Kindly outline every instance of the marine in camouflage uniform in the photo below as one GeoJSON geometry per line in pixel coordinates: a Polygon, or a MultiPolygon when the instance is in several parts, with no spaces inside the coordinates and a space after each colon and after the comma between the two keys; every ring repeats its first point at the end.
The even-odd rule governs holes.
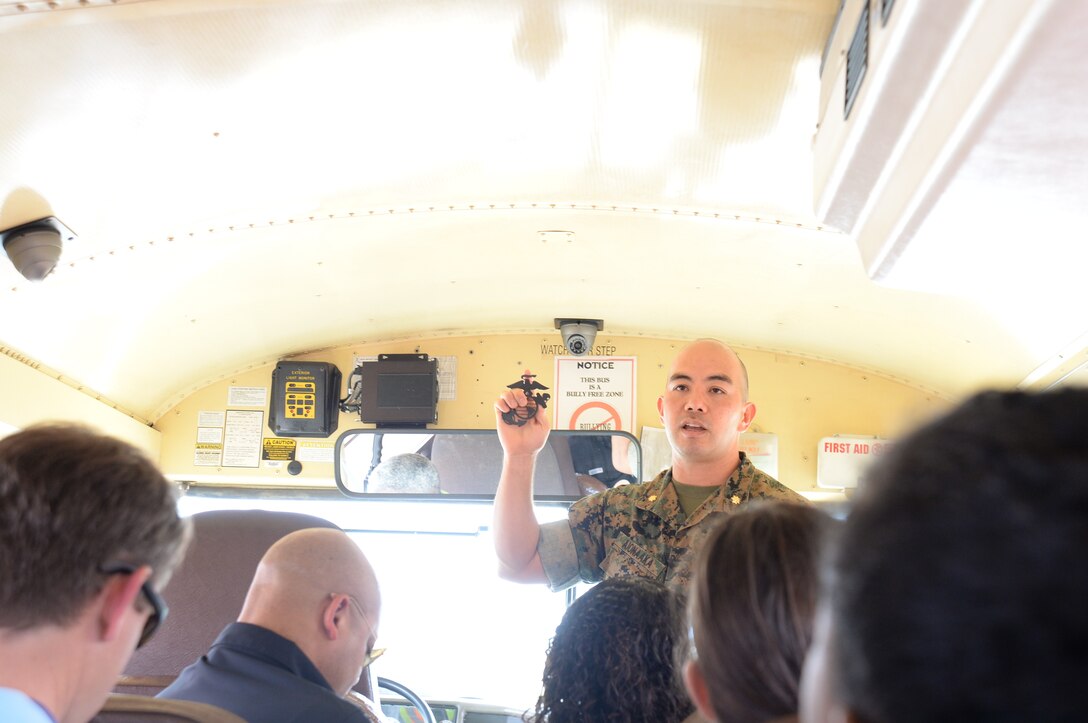
{"type": "Polygon", "coordinates": [[[496,422],[504,450],[503,469],[495,499],[494,540],[502,577],[521,582],[546,582],[555,590],[579,580],[596,581],[615,575],[632,574],[663,581],[673,589],[682,589],[689,579],[693,556],[716,518],[753,499],[804,499],[753,467],[739,449],[739,436],[751,426],[757,406],[748,399],[749,380],[746,367],[735,351],[717,340],[699,339],[680,350],[670,366],[663,395],[658,397],[657,408],[672,451],[672,468],[650,483],[612,489],[573,504],[566,521],[540,526],[532,507],[532,481],[536,455],[548,437],[548,418],[540,412],[522,426],[504,424],[504,416],[528,404],[522,391],[510,388],[501,393],[495,404],[496,422]]]}
{"type": "Polygon", "coordinates": [[[542,525],[538,550],[551,590],[560,590],[578,581],[597,582],[609,577],[632,575],[659,580],[676,590],[686,590],[694,555],[718,518],[753,500],[772,499],[808,504],[805,498],[760,470],[741,452],[737,470],[688,516],[682,511],[670,469],[666,469],[651,482],[617,487],[579,500],[571,506],[568,519],[542,525]]]}

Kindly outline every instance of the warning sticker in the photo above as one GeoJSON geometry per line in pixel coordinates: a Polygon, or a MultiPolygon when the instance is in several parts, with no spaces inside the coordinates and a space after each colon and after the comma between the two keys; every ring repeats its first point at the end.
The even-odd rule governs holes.
{"type": "Polygon", "coordinates": [[[195,447],[194,454],[194,466],[219,466],[222,458],[223,445],[219,443],[214,443],[198,442],[195,447]]]}
{"type": "Polygon", "coordinates": [[[300,446],[298,452],[298,460],[302,462],[313,462],[334,463],[335,442],[311,441],[305,441],[300,446]]]}
{"type": "Polygon", "coordinates": [[[269,461],[291,461],[295,459],[296,443],[295,439],[275,438],[263,438],[262,453],[262,460],[269,461]]]}

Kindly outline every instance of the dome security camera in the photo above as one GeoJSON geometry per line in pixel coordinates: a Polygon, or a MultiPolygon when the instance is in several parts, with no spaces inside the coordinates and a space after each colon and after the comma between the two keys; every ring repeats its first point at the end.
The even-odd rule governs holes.
{"type": "Polygon", "coordinates": [[[592,352],[596,335],[598,331],[603,329],[603,320],[596,319],[555,318],[555,325],[561,332],[564,345],[572,356],[585,356],[592,352]]]}
{"type": "Polygon", "coordinates": [[[75,235],[55,217],[46,217],[0,232],[0,240],[9,259],[18,271],[29,281],[40,281],[51,273],[59,260],[65,240],[71,241],[75,235]]]}

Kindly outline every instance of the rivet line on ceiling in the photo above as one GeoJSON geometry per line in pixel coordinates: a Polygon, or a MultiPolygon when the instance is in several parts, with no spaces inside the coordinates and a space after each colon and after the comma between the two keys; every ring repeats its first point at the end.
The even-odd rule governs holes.
{"type": "Polygon", "coordinates": [[[84,394],[143,424],[150,425],[150,421],[140,416],[92,389],[81,385],[77,380],[66,377],[59,372],[43,364],[39,361],[22,353],[15,349],[5,346],[0,346],[0,354],[8,357],[56,380],[63,383],[79,392],[84,394]]]}
{"type": "MultiPolygon", "coordinates": [[[[374,216],[417,215],[425,213],[486,213],[492,211],[572,210],[590,213],[611,213],[667,216],[705,220],[716,220],[734,223],[750,223],[819,232],[826,231],[825,226],[775,218],[677,208],[665,209],[648,206],[628,206],[548,202],[544,203],[510,203],[466,204],[462,205],[428,206],[425,210],[415,207],[371,209],[327,214],[323,216],[306,216],[304,221],[295,218],[271,219],[261,222],[238,223],[221,227],[229,232],[242,231],[260,226],[273,227],[280,225],[300,225],[295,222],[305,223],[340,220],[374,216]]],[[[216,233],[216,227],[208,227],[204,230],[185,232],[189,238],[216,233]]],[[[142,246],[155,246],[155,240],[149,240],[140,244],[127,245],[128,251],[137,251],[142,246]]],[[[86,257],[69,262],[68,266],[74,268],[81,262],[94,259],[86,257]]],[[[172,243],[179,236],[175,234],[164,239],[172,243]]]]}
{"type": "MultiPolygon", "coordinates": [[[[597,204],[581,204],[571,203],[562,205],[564,209],[585,211],[633,213],[644,213],[706,219],[712,219],[780,226],[820,232],[827,230],[823,225],[819,225],[782,219],[704,211],[693,209],[671,209],[665,210],[654,207],[625,206],[611,205],[603,208],[597,204]]],[[[533,203],[521,205],[513,203],[505,204],[492,204],[484,206],[477,204],[467,204],[463,206],[448,205],[444,208],[429,205],[425,210],[414,206],[401,208],[368,209],[364,215],[371,216],[383,213],[386,215],[446,212],[463,212],[501,210],[540,210],[543,204],[533,203]]],[[[339,213],[329,213],[322,218],[307,215],[306,220],[311,222],[355,217],[364,213],[363,211],[348,211],[339,213]]],[[[289,218],[280,220],[272,219],[265,222],[268,226],[280,223],[294,224],[299,219],[289,218]]],[[[556,209],[561,204],[549,203],[545,205],[550,209],[556,209]]],[[[226,228],[233,231],[238,227],[233,225],[226,228]]],[[[249,228],[254,228],[257,223],[248,223],[249,228]]],[[[208,228],[207,233],[214,232],[215,228],[208,228]]]]}
{"type": "Polygon", "coordinates": [[[129,4],[146,0],[29,0],[11,5],[0,5],[0,15],[8,15],[79,9],[108,6],[122,4],[129,4]]]}

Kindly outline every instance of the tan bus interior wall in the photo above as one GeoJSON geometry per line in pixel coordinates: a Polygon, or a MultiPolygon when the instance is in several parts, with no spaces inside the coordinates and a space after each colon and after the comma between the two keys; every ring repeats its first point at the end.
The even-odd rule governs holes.
{"type": "Polygon", "coordinates": [[[159,458],[161,435],[159,431],[97,400],[93,397],[42,371],[6,355],[0,354],[0,376],[3,399],[0,403],[0,425],[7,431],[24,428],[34,423],[59,420],[83,423],[128,441],[144,450],[153,458],[159,458]]]}
{"type": "MultiPolygon", "coordinates": [[[[779,435],[779,479],[798,490],[816,490],[816,455],[819,439],[837,434],[872,435],[890,439],[948,407],[949,401],[940,395],[876,373],[818,360],[738,347],[750,373],[752,401],[758,405],[753,430],[779,435]]],[[[424,353],[457,358],[456,399],[439,403],[437,428],[494,428],[493,400],[504,386],[518,380],[524,369],[529,367],[547,387],[554,387],[554,359],[560,338],[558,332],[548,335],[440,336],[356,345],[289,357],[297,361],[321,361],[335,363],[347,381],[355,356],[371,356],[381,353],[424,353]]],[[[228,484],[248,483],[299,486],[327,486],[333,484],[333,463],[306,462],[300,475],[290,476],[285,467],[262,462],[258,468],[194,466],[198,413],[226,411],[229,386],[270,388],[274,362],[211,383],[188,395],[153,424],[161,434],[161,462],[166,473],[175,479],[228,484]]],[[[643,425],[661,427],[656,405],[671,360],[684,341],[606,335],[602,332],[595,341],[612,356],[632,356],[637,358],[636,429],[630,430],[638,437],[643,425]]],[[[344,429],[363,427],[356,415],[340,414],[338,430],[328,438],[298,439],[299,445],[331,446],[344,429]]],[[[267,428],[267,405],[264,410],[263,437],[275,437],[267,428]]]]}

